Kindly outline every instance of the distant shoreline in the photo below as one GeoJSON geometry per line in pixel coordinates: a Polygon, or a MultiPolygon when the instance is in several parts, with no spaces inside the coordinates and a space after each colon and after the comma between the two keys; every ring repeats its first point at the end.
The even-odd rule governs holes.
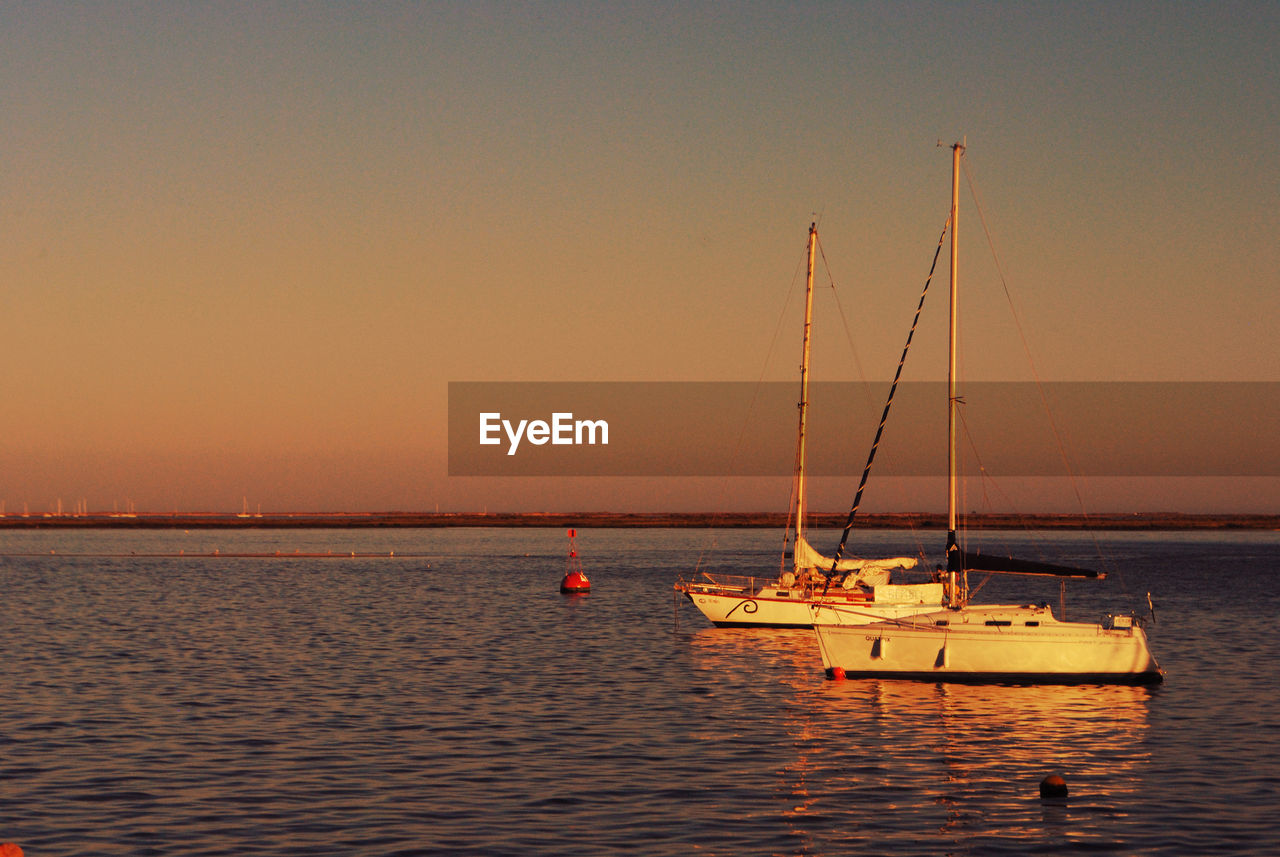
{"type": "MultiPolygon", "coordinates": [[[[76,515],[0,516],[0,529],[256,529],[500,527],[611,528],[781,528],[787,524],[787,515],[774,513],[623,513],[601,512],[579,513],[390,513],[196,514],[76,515]]],[[[968,529],[1202,530],[1280,530],[1280,515],[1204,515],[1173,513],[1109,513],[1084,516],[1068,514],[986,514],[965,516],[964,523],[968,529]]],[[[946,519],[941,513],[879,513],[859,516],[855,525],[858,529],[945,529],[946,519]]],[[[843,527],[847,516],[842,513],[811,514],[810,527],[843,527]]]]}

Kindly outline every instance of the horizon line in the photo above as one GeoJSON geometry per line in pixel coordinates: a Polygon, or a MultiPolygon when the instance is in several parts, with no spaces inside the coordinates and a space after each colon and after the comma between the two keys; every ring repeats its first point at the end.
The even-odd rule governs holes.
{"type": "MultiPolygon", "coordinates": [[[[465,526],[518,526],[541,527],[592,526],[606,528],[647,527],[784,527],[791,522],[786,512],[682,512],[604,511],[551,512],[487,511],[391,512],[229,512],[115,512],[64,514],[0,514],[0,529],[81,528],[235,528],[304,527],[399,528],[465,526]]],[[[1067,512],[982,512],[963,515],[970,528],[1021,528],[1025,527],[1095,529],[1280,529],[1280,513],[1193,513],[1157,511],[1093,513],[1067,512]]],[[[864,528],[945,527],[945,511],[919,511],[915,512],[870,512],[858,518],[864,528]]],[[[814,512],[806,516],[811,527],[840,528],[847,522],[847,512],[814,512]]]]}

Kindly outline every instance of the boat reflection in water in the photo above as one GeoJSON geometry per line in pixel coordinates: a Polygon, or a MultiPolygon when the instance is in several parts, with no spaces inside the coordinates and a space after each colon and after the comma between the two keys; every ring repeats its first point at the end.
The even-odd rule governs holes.
{"type": "Polygon", "coordinates": [[[1008,854],[1042,849],[1047,841],[1069,841],[1073,847],[1113,846],[1117,826],[1143,789],[1151,756],[1146,747],[1150,701],[1159,688],[1127,685],[1015,685],[908,682],[875,678],[829,683],[813,666],[813,635],[802,632],[709,630],[692,635],[692,658],[714,693],[755,693],[758,722],[709,726],[701,735],[718,747],[726,737],[753,748],[756,760],[772,756],[772,791],[788,829],[783,847],[795,853],[937,853],[996,844],[1008,854]],[[1037,786],[1050,772],[1063,775],[1071,792],[1067,801],[1041,801],[1037,786]],[[1111,815],[1118,821],[1099,826],[1098,817],[1111,815]],[[936,814],[922,813],[921,808],[936,805],[936,814]],[[743,667],[744,652],[755,666],[743,667]]]}
{"type": "MultiPolygon", "coordinates": [[[[782,774],[798,800],[793,816],[797,821],[816,808],[868,805],[878,795],[889,796],[890,804],[937,804],[936,835],[949,843],[962,842],[971,847],[995,836],[1005,848],[1024,840],[1029,851],[1047,837],[1092,836],[1071,831],[1072,814],[1092,817],[1087,829],[1096,830],[1096,815],[1116,811],[1141,789],[1149,754],[1144,746],[1151,689],[1138,686],[1067,685],[1031,686],[920,684],[875,679],[835,685],[832,693],[819,693],[811,709],[794,718],[789,727],[796,737],[797,757],[782,774]],[[1073,796],[1070,801],[1047,802],[1039,800],[1038,783],[1050,772],[1064,775],[1073,796]],[[858,724],[841,766],[831,764],[831,723],[858,724]]],[[[919,829],[898,827],[894,814],[878,813],[860,823],[861,832],[887,843],[917,841],[919,829]]]]}

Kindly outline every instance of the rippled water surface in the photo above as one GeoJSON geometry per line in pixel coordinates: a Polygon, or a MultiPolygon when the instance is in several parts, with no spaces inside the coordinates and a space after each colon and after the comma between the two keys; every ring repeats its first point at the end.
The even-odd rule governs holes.
{"type": "MultiPolygon", "coordinates": [[[[1042,534],[1016,537],[1036,558],[1094,564],[1100,546],[1107,583],[1073,585],[1065,600],[1069,618],[1094,620],[1105,610],[1155,600],[1154,651],[1169,676],[1161,687],[1014,687],[824,680],[811,632],[714,629],[670,588],[706,550],[713,566],[768,573],[778,565],[775,531],[579,530],[579,549],[594,592],[577,598],[558,594],[567,545],[560,529],[558,530],[0,532],[0,677],[0,841],[17,841],[29,855],[464,854],[1261,854],[1280,853],[1275,795],[1280,778],[1279,533],[1042,534]],[[1072,792],[1066,801],[1041,801],[1037,783],[1052,771],[1062,773],[1072,792]]],[[[1013,578],[988,583],[979,599],[1059,602],[1058,586],[1013,578]]],[[[917,535],[875,532],[867,552],[916,550],[917,535]]]]}

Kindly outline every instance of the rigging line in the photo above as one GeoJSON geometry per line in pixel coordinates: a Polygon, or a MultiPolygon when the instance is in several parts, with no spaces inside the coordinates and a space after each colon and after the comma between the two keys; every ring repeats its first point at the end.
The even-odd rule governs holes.
{"type": "MultiPolygon", "coordinates": [[[[920,630],[936,631],[946,634],[950,630],[948,626],[940,626],[919,618],[928,611],[911,615],[905,619],[885,617],[879,614],[862,611],[828,602],[819,601],[811,605],[811,611],[816,615],[817,609],[829,609],[839,618],[840,614],[872,619],[873,623],[851,623],[851,625],[860,625],[867,626],[874,624],[881,626],[888,625],[920,630]]],[[[845,623],[838,621],[830,624],[845,625],[845,623]]],[[[882,628],[875,628],[879,632],[882,628]]]]}
{"type": "MultiPolygon", "coordinates": [[[[1008,279],[1003,264],[994,244],[993,236],[985,218],[984,208],[969,163],[969,159],[964,158],[962,165],[969,188],[1000,279],[1001,285],[1037,388],[1038,393],[1081,515],[1087,521],[1089,515],[1080,489],[1079,480],[1067,454],[1065,442],[1048,402],[1047,396],[1008,284],[1008,279]]],[[[1091,527],[1086,527],[1098,555],[1104,559],[1120,581],[1122,590],[1129,592],[1123,575],[1117,565],[1108,558],[1091,527]]]]}
{"type": "MultiPolygon", "coordinates": [[[[960,407],[957,412],[967,448],[976,463],[982,496],[983,507],[989,510],[993,508],[987,496],[988,488],[997,493],[1010,509],[1028,535],[1033,533],[1030,523],[1009,494],[1002,489],[997,480],[985,466],[983,462],[973,435],[967,421],[965,409],[960,407]]],[[[1033,536],[1036,549],[1035,554],[1041,562],[1057,561],[1044,551],[1045,540],[1033,536]]],[[[979,587],[973,590],[972,595],[994,575],[990,575],[979,587]]],[[[969,514],[961,511],[962,518],[969,519],[969,514]]],[[[969,507],[966,502],[965,508],[969,507]]]]}
{"type": "MultiPolygon", "coordinates": [[[[1013,502],[1011,497],[1003,491],[982,463],[977,447],[964,414],[964,409],[958,409],[962,430],[969,449],[977,464],[982,486],[983,502],[987,504],[987,488],[988,484],[1002,496],[1024,527],[1024,532],[1030,533],[1031,529],[1026,519],[1013,502]]],[[[1061,619],[1065,621],[1066,617],[1065,601],[1067,580],[1061,578],[1059,594],[1059,614],[1061,619]]],[[[991,572],[976,586],[969,590],[969,596],[973,597],[996,576],[991,572]]],[[[1049,560],[1043,549],[1043,541],[1036,540],[1040,548],[1038,555],[1041,561],[1049,560]]],[[[1100,546],[1094,537],[1095,549],[1103,556],[1100,546]]],[[[1108,563],[1113,569],[1115,564],[1108,563]]],[[[1123,575],[1120,579],[1123,587],[1123,575]]],[[[1125,592],[1131,596],[1126,587],[1125,592]]]]}
{"type": "MultiPolygon", "coordinates": [[[[786,551],[793,524],[793,515],[796,507],[797,481],[793,476],[791,480],[791,486],[788,498],[787,515],[782,536],[782,543],[779,561],[779,578],[786,570],[786,551]]],[[[799,453],[797,444],[797,462],[799,453]]]]}
{"type": "Polygon", "coordinates": [[[987,575],[984,579],[975,586],[970,589],[969,594],[970,598],[977,595],[983,587],[995,577],[994,573],[987,575]]]}
{"type": "MultiPolygon", "coordinates": [[[[958,417],[967,448],[977,466],[977,475],[980,479],[980,488],[982,495],[982,507],[990,511],[993,507],[988,498],[988,488],[998,493],[1022,524],[1028,529],[1026,519],[1018,509],[1011,496],[1003,490],[985,466],[967,421],[965,408],[958,408],[956,412],[958,417]]],[[[961,510],[960,516],[966,519],[970,516],[961,510]]]]}
{"type": "MultiPolygon", "coordinates": [[[[967,422],[965,408],[957,408],[956,412],[958,416],[962,432],[977,466],[984,506],[990,509],[990,504],[987,498],[988,485],[1002,496],[1019,520],[1023,522],[1025,530],[1026,521],[1008,494],[1001,489],[984,465],[967,422]]],[[[976,585],[969,589],[969,597],[972,598],[994,578],[996,574],[992,573],[987,575],[976,585]]],[[[962,521],[968,519],[969,515],[961,511],[962,521]]],[[[969,507],[967,501],[962,509],[969,507]]],[[[963,485],[968,480],[961,480],[963,485]]],[[[1044,559],[1043,552],[1040,559],[1044,559]]]]}
{"type": "MultiPolygon", "coordinates": [[[[789,289],[778,316],[768,348],[766,352],[747,407],[748,418],[753,413],[772,357],[792,298],[795,293],[797,284],[804,262],[799,262],[794,270],[789,289]]],[[[744,418],[730,456],[731,463],[737,461],[745,441],[749,420],[744,418]]],[[[712,547],[704,547],[695,564],[695,573],[701,569],[703,561],[712,547]]],[[[727,483],[722,482],[720,497],[717,503],[717,508],[723,508],[725,496],[728,490],[727,483]]],[[[786,529],[784,529],[783,553],[785,554],[786,529]]],[[[713,530],[719,513],[711,521],[713,530]]]]}
{"type": "MultiPolygon", "coordinates": [[[[799,494],[799,475],[793,475],[788,497],[787,516],[782,535],[779,558],[779,577],[785,572],[787,547],[794,525],[797,531],[803,526],[803,522],[793,518],[799,494]]],[[[806,242],[806,252],[803,263],[798,261],[783,311],[779,317],[770,346],[771,352],[781,331],[786,309],[790,304],[791,298],[797,290],[801,270],[808,267],[808,247],[806,242]]],[[[792,473],[799,474],[802,437],[797,436],[792,473]]],[[[757,382],[757,391],[763,380],[765,367],[762,367],[761,375],[757,382]]],[[[820,219],[820,215],[815,215],[812,228],[815,228],[820,219]]]]}
{"type": "MultiPolygon", "coordinates": [[[[862,381],[863,393],[869,406],[871,402],[871,386],[866,378],[851,331],[850,325],[838,292],[831,269],[819,236],[818,241],[818,248],[824,267],[827,272],[830,286],[842,324],[845,334],[859,377],[862,381]]],[[[913,535],[917,535],[916,541],[919,552],[923,555],[924,549],[914,525],[912,527],[913,535]]],[[[889,459],[890,471],[894,469],[893,460],[889,459]]],[[[947,228],[944,222],[944,235],[947,228]]]]}
{"type": "Polygon", "coordinates": [[[847,342],[850,348],[859,378],[863,380],[864,389],[869,393],[869,385],[866,381],[866,375],[862,366],[848,320],[838,293],[831,268],[825,255],[820,236],[818,242],[818,249],[823,265],[827,272],[829,285],[834,298],[838,312],[840,316],[847,342]]]}
{"type": "Polygon", "coordinates": [[[1066,451],[1066,446],[1048,403],[1047,396],[1016,306],[1009,287],[1006,271],[994,244],[993,236],[985,218],[985,214],[973,176],[966,159],[963,164],[966,179],[995,264],[1006,299],[1026,357],[1063,463],[1070,478],[1070,482],[1082,515],[1087,515],[1082,495],[1077,484],[1075,474],[1066,451]]]}
{"type": "Polygon", "coordinates": [[[834,556],[831,573],[835,573],[854,523],[884,429],[912,340],[920,318],[925,300],[947,232],[951,223],[949,215],[944,224],[930,269],[922,290],[920,298],[885,405],[852,506],[843,529],[842,536],[834,556]]]}

